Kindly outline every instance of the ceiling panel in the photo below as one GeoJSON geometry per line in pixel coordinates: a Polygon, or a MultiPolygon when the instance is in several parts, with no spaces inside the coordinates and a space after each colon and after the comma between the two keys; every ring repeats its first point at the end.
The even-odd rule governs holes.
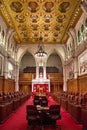
{"type": "Polygon", "coordinates": [[[75,25],[82,13],[82,11],[80,7],[81,0],[1,0],[0,3],[0,10],[1,14],[5,20],[8,26],[14,29],[14,38],[18,44],[22,44],[37,43],[41,41],[45,43],[50,43],[48,44],[54,43],[54,44],[58,43],[60,44],[65,43],[68,37],[68,33],[67,32],[69,28],[70,27],[74,27],[75,25]]]}

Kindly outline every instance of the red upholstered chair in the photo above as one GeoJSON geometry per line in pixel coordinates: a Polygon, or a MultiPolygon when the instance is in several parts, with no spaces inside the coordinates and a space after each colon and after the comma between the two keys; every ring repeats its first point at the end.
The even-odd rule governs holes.
{"type": "Polygon", "coordinates": [[[40,105],[44,107],[48,106],[48,102],[47,98],[42,98],[40,102],[40,105]]]}
{"type": "Polygon", "coordinates": [[[32,105],[27,105],[26,108],[26,115],[27,113],[26,118],[28,122],[28,124],[29,130],[31,126],[33,130],[38,126],[40,120],[38,112],[36,106],[32,105]]]}
{"type": "Polygon", "coordinates": [[[49,116],[51,123],[52,126],[56,129],[55,127],[57,127],[61,130],[61,126],[56,124],[56,121],[61,119],[60,106],[61,105],[51,105],[49,111],[49,116]]]}
{"type": "Polygon", "coordinates": [[[39,96],[34,96],[34,100],[33,101],[34,105],[40,105],[40,101],[39,96]]]}

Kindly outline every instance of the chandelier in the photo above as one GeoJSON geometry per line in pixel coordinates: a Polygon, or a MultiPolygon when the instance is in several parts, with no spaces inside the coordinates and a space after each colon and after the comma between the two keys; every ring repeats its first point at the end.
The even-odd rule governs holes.
{"type": "Polygon", "coordinates": [[[41,42],[38,46],[37,52],[35,53],[35,57],[40,58],[46,58],[47,57],[47,53],[44,51],[44,47],[42,43],[43,38],[41,37],[40,36],[39,41],[41,41],[41,42]]]}
{"type": "Polygon", "coordinates": [[[38,44],[38,49],[36,53],[35,52],[35,57],[39,57],[37,58],[41,57],[45,58],[47,55],[47,53],[43,50],[43,46],[40,44],[39,46],[38,44]]]}

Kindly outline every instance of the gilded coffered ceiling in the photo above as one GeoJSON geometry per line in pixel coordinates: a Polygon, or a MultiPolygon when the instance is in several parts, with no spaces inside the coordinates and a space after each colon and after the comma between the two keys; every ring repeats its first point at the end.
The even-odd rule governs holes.
{"type": "Polygon", "coordinates": [[[81,0],[0,0],[0,12],[1,14],[8,26],[14,29],[14,37],[17,43],[22,44],[37,43],[41,40],[45,43],[55,43],[53,44],[60,43],[65,43],[68,37],[68,31],[69,27],[74,27],[76,23],[81,15],[82,11],[80,6],[81,0]]]}

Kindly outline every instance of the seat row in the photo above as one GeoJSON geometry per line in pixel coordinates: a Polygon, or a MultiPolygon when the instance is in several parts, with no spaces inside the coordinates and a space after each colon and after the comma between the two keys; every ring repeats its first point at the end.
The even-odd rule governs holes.
{"type": "Polygon", "coordinates": [[[83,122],[82,119],[82,109],[87,109],[87,93],[80,93],[68,92],[70,93],[66,92],[61,92],[63,93],[57,93],[53,95],[53,97],[61,106],[65,111],[69,113],[74,120],[78,123],[82,123],[83,122]]]}
{"type": "Polygon", "coordinates": [[[60,104],[63,109],[69,113],[76,122],[81,123],[82,122],[80,117],[79,119],[79,115],[81,118],[81,112],[82,108],[87,108],[87,93],[80,93],[68,92],[70,93],[66,92],[61,92],[63,93],[57,93],[53,95],[53,98],[60,104]]]}
{"type": "Polygon", "coordinates": [[[21,106],[19,105],[22,105],[29,97],[29,95],[24,93],[25,92],[0,92],[0,125],[2,123],[7,119],[8,119],[9,116],[21,106]]]}

